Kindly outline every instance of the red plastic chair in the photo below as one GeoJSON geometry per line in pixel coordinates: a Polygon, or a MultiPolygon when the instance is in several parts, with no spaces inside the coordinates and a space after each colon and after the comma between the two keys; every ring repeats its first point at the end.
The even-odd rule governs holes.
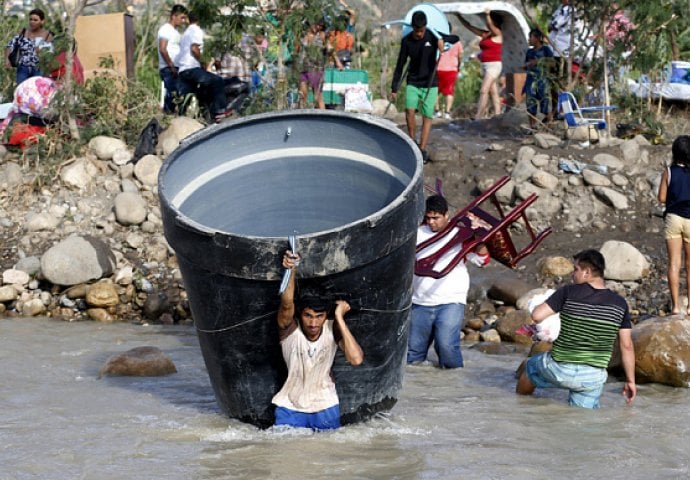
{"type": "Polygon", "coordinates": [[[494,194],[510,180],[510,176],[504,176],[467,206],[453,217],[445,228],[417,246],[416,251],[418,252],[451,235],[446,244],[434,253],[417,260],[415,264],[415,274],[419,276],[429,276],[435,278],[440,278],[448,274],[462,260],[481,243],[485,244],[491,257],[510,268],[515,268],[519,261],[534,251],[544,238],[552,232],[551,226],[546,228],[536,235],[525,214],[526,208],[536,201],[538,197],[534,192],[506,215],[494,194]],[[515,245],[509,231],[510,225],[520,219],[524,221],[525,226],[531,240],[526,246],[518,250],[515,245]],[[461,243],[462,247],[446,267],[438,271],[434,269],[438,261],[446,252],[461,243]],[[487,224],[486,228],[472,229],[468,213],[473,214],[487,224]],[[482,209],[481,204],[488,200],[493,204],[499,214],[498,218],[482,209]]]}

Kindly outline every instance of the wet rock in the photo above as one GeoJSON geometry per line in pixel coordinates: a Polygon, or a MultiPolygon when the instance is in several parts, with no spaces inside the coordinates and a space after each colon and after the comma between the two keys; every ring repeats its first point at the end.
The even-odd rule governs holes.
{"type": "Polygon", "coordinates": [[[471,343],[479,342],[480,340],[480,333],[477,331],[468,331],[463,338],[463,341],[468,343],[473,342],[471,343]]]}
{"type": "Polygon", "coordinates": [[[515,310],[498,319],[495,324],[496,330],[504,341],[516,342],[517,343],[528,344],[532,343],[532,339],[525,335],[520,335],[516,334],[517,330],[524,325],[529,325],[533,323],[530,314],[527,310],[515,310]]]}
{"type": "Polygon", "coordinates": [[[41,315],[46,311],[46,307],[43,302],[39,299],[31,299],[23,303],[21,310],[22,315],[27,317],[31,317],[41,315]]]}
{"type": "Polygon", "coordinates": [[[475,317],[468,319],[465,323],[465,328],[473,330],[478,331],[484,327],[484,321],[480,318],[475,317]]]}
{"type": "Polygon", "coordinates": [[[604,257],[606,264],[605,278],[612,280],[625,281],[631,281],[638,280],[647,276],[650,271],[650,266],[649,262],[641,252],[631,244],[624,242],[611,240],[604,243],[600,249],[600,252],[604,257]]]}
{"type": "Polygon", "coordinates": [[[103,323],[114,323],[115,319],[106,309],[102,308],[89,308],[85,311],[90,319],[96,321],[103,323]]]}
{"type": "Polygon", "coordinates": [[[142,196],[137,193],[131,192],[122,192],[116,196],[114,204],[114,209],[117,222],[123,225],[139,225],[146,219],[147,211],[147,203],[142,196]]]}
{"type": "Polygon", "coordinates": [[[690,387],[690,321],[677,319],[669,319],[653,318],[640,323],[633,328],[632,332],[635,349],[635,362],[636,380],[640,383],[652,382],[679,387],[690,387]]]}
{"type": "Polygon", "coordinates": [[[489,329],[479,333],[480,339],[485,342],[496,343],[501,343],[501,338],[498,332],[494,329],[489,329]]]}
{"type": "Polygon", "coordinates": [[[101,240],[90,236],[73,236],[65,239],[49,249],[41,258],[41,270],[45,278],[53,284],[69,286],[96,280],[112,274],[115,266],[115,256],[108,246],[101,240]]]}
{"type": "Polygon", "coordinates": [[[90,286],[86,294],[85,299],[88,305],[94,307],[109,307],[117,305],[119,299],[117,290],[114,284],[107,282],[100,282],[90,286]]]}
{"type": "Polygon", "coordinates": [[[113,376],[162,376],[171,374],[177,372],[175,365],[169,357],[156,347],[150,346],[143,346],[134,348],[123,353],[110,357],[100,371],[100,376],[110,375],[113,376]]]}
{"type": "Polygon", "coordinates": [[[165,294],[158,292],[160,293],[149,294],[144,303],[143,310],[145,317],[151,320],[156,320],[165,312],[170,310],[169,300],[165,294]]]}

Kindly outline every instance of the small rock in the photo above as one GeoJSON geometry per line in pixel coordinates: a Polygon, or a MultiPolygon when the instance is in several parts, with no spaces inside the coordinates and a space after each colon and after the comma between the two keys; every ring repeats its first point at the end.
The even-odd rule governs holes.
{"type": "Polygon", "coordinates": [[[117,290],[114,284],[107,282],[98,282],[100,283],[92,284],[86,294],[85,299],[88,305],[95,307],[108,307],[117,305],[119,299],[117,290]]]}
{"type": "Polygon", "coordinates": [[[100,371],[101,376],[107,375],[124,376],[161,376],[176,373],[177,370],[172,360],[156,347],[150,346],[143,346],[134,348],[124,353],[110,357],[100,371]]]}
{"type": "Polygon", "coordinates": [[[114,204],[114,209],[117,222],[123,225],[139,225],[146,219],[147,211],[147,203],[142,196],[137,193],[129,192],[122,192],[116,196],[114,204]]]}
{"type": "Polygon", "coordinates": [[[27,285],[31,277],[25,272],[20,270],[14,269],[10,269],[4,271],[2,275],[2,282],[5,284],[27,285]]]}

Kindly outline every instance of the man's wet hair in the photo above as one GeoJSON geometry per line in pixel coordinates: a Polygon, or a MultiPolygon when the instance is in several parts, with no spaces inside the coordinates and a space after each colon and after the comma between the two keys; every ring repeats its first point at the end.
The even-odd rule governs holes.
{"type": "Polygon", "coordinates": [[[529,34],[530,36],[534,36],[536,38],[540,41],[543,41],[544,36],[543,32],[539,29],[537,28],[533,28],[535,29],[530,30],[529,34]]]}
{"type": "Polygon", "coordinates": [[[328,312],[333,303],[329,299],[319,295],[313,294],[304,294],[298,299],[297,304],[297,309],[300,316],[304,309],[309,308],[318,313],[328,312]]]}
{"type": "Polygon", "coordinates": [[[427,23],[427,18],[424,12],[420,11],[417,11],[413,13],[411,21],[411,26],[415,29],[426,27],[427,23]]]}
{"type": "Polygon", "coordinates": [[[199,21],[199,17],[198,16],[195,12],[189,11],[188,14],[188,19],[190,24],[196,23],[199,21]]]}
{"type": "Polygon", "coordinates": [[[686,135],[679,135],[674,141],[672,145],[672,164],[680,166],[686,168],[690,167],[690,136],[686,135]]]}
{"type": "Polygon", "coordinates": [[[583,268],[591,268],[592,274],[598,277],[603,277],[605,269],[605,260],[603,256],[599,251],[592,249],[588,249],[578,253],[573,256],[574,260],[583,268]]]}
{"type": "Polygon", "coordinates": [[[446,200],[443,196],[439,195],[431,195],[426,200],[426,212],[434,212],[444,214],[448,212],[448,204],[446,200]]]}

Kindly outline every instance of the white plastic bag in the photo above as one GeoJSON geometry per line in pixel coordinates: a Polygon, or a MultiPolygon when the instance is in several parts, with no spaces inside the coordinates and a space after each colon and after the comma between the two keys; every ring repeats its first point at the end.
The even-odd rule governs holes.
{"type": "MultiPolygon", "coordinates": [[[[552,342],[559,336],[561,324],[559,314],[555,313],[536,324],[536,331],[534,335],[534,339],[552,342]]],[[[536,295],[529,300],[527,306],[530,313],[539,305],[545,302],[556,290],[550,289],[542,294],[536,295]]]]}
{"type": "Polygon", "coordinates": [[[349,88],[345,90],[345,111],[350,112],[367,113],[371,113],[373,108],[371,102],[368,97],[367,89],[363,86],[358,85],[349,88]]]}

